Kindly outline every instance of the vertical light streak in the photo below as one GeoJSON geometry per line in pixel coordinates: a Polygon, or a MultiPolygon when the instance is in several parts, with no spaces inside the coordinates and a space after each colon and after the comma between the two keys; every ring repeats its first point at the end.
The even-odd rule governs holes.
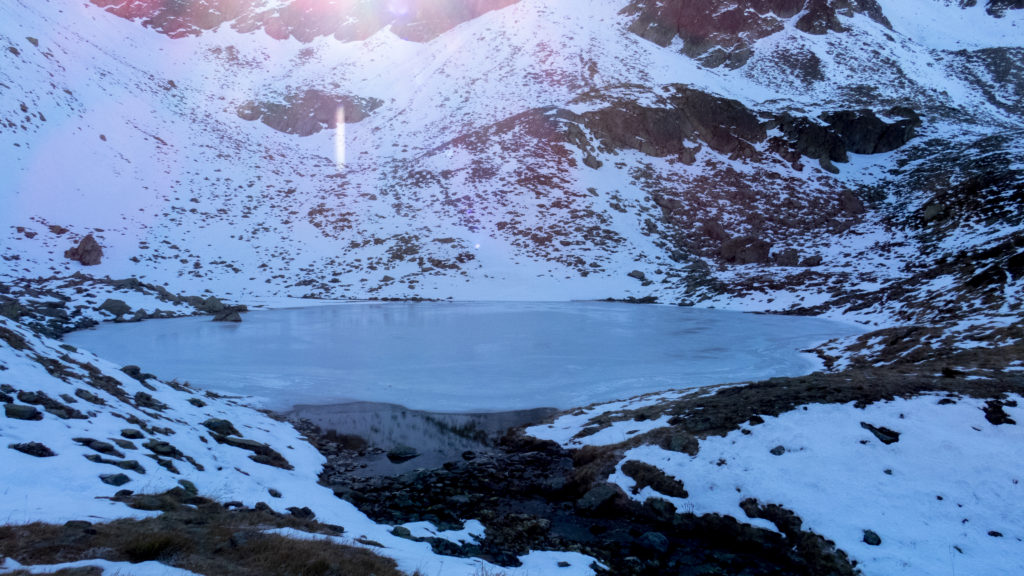
{"type": "Polygon", "coordinates": [[[335,138],[335,151],[336,163],[339,170],[344,169],[346,160],[345,139],[345,117],[344,106],[339,106],[336,111],[335,120],[336,125],[335,138]]]}

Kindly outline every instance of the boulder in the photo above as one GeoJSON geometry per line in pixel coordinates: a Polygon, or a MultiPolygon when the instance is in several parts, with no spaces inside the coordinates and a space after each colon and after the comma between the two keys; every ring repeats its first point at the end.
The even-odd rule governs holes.
{"type": "Polygon", "coordinates": [[[707,221],[702,224],[701,229],[702,233],[709,238],[714,240],[723,241],[727,240],[729,236],[722,224],[717,221],[707,221]]]}
{"type": "Polygon", "coordinates": [[[399,463],[407,461],[417,457],[421,454],[416,449],[405,445],[398,445],[387,452],[387,458],[394,463],[399,463]]]}
{"type": "Polygon", "coordinates": [[[202,423],[205,427],[217,434],[225,436],[242,436],[233,425],[233,423],[228,420],[215,418],[211,418],[202,423]]]}
{"type": "Polygon", "coordinates": [[[720,254],[723,260],[729,263],[738,264],[765,263],[769,261],[771,244],[766,241],[750,236],[745,236],[731,239],[723,243],[720,250],[720,254]]]}
{"type": "Polygon", "coordinates": [[[650,531],[643,534],[637,539],[636,543],[639,548],[650,552],[663,553],[667,552],[669,545],[668,537],[658,532],[650,531]]]}
{"type": "Polygon", "coordinates": [[[120,318],[122,316],[131,312],[131,308],[124,301],[117,299],[111,299],[107,298],[96,310],[101,311],[111,314],[116,318],[120,318]]]}
{"type": "Polygon", "coordinates": [[[773,255],[775,262],[778,266],[790,267],[794,267],[798,265],[799,261],[799,253],[796,249],[788,248],[773,255]]]}
{"type": "Polygon", "coordinates": [[[131,478],[125,474],[121,473],[115,474],[102,474],[99,476],[101,481],[106,484],[114,486],[121,486],[131,481],[131,478]]]}
{"type": "Polygon", "coordinates": [[[21,443],[11,444],[7,447],[26,454],[37,457],[51,457],[56,455],[50,448],[43,444],[38,442],[29,442],[25,443],[21,443]]]}
{"type": "Polygon", "coordinates": [[[895,443],[899,441],[900,433],[884,427],[877,427],[865,422],[860,422],[861,427],[871,432],[878,440],[887,445],[895,443]]]}
{"type": "Polygon", "coordinates": [[[202,312],[216,314],[223,311],[227,306],[218,298],[214,296],[211,296],[206,299],[202,300],[200,304],[195,307],[202,312]]]}
{"type": "Polygon", "coordinates": [[[593,487],[580,498],[576,503],[577,508],[582,511],[589,512],[595,512],[615,499],[621,492],[617,486],[607,483],[602,483],[593,487]]]}
{"type": "Polygon", "coordinates": [[[634,270],[628,273],[629,277],[642,281],[646,279],[645,275],[642,271],[634,270]]]}
{"type": "Polygon", "coordinates": [[[247,310],[245,306],[230,306],[215,314],[213,320],[216,322],[241,322],[242,320],[240,312],[247,310]]]}
{"type": "Polygon", "coordinates": [[[43,416],[41,412],[32,406],[9,403],[10,404],[5,404],[5,415],[9,418],[23,420],[41,420],[43,416]]]}
{"type": "Polygon", "coordinates": [[[99,265],[103,255],[102,249],[95,239],[92,234],[87,234],[80,242],[77,247],[69,249],[63,254],[67,258],[80,263],[85,266],[99,265]]]}
{"type": "Polygon", "coordinates": [[[826,0],[810,0],[805,7],[805,12],[803,16],[797,20],[795,27],[799,30],[812,35],[823,35],[830,31],[838,32],[842,32],[844,28],[839,20],[834,7],[829,4],[826,0]]]}
{"type": "Polygon", "coordinates": [[[853,215],[862,214],[866,211],[862,200],[850,190],[845,190],[842,195],[840,200],[840,204],[843,211],[853,215]]]}
{"type": "Polygon", "coordinates": [[[822,256],[817,254],[804,258],[800,263],[800,266],[805,267],[812,267],[819,266],[822,262],[822,256]]]}

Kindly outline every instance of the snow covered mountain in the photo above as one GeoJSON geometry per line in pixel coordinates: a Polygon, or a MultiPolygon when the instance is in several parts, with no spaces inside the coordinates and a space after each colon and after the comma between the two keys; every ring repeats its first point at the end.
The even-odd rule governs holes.
{"type": "MultiPolygon", "coordinates": [[[[530,429],[529,454],[554,458],[565,480],[550,508],[586,516],[608,503],[619,517],[588,519],[620,526],[624,517],[673,535],[681,516],[695,534],[721,521],[812,574],[819,551],[847,573],[941,572],[949,561],[987,572],[1020,570],[1020,560],[1019,499],[1020,352],[1024,341],[1024,3],[1017,0],[412,0],[8,0],[0,4],[0,317],[0,378],[3,496],[9,523],[149,516],[124,490],[214,498],[283,511],[307,507],[412,573],[593,574],[595,558],[576,552],[512,553],[519,570],[439,554],[415,533],[459,547],[484,533],[479,521],[448,537],[412,522],[399,531],[372,521],[316,481],[325,461],[294,428],[232,401],[111,364],[46,336],[99,321],[225,311],[225,303],[281,303],[285,297],[563,300],[605,298],[841,317],[878,328],[862,337],[827,344],[817,352],[838,374],[650,396],[575,411],[530,429]],[[952,470],[930,456],[945,451],[957,456],[952,470]]],[[[625,540],[669,565],[679,548],[653,529],[625,540]]],[[[513,548],[544,549],[546,534],[513,548]]],[[[458,463],[463,475],[477,479],[478,464],[458,463]]],[[[487,539],[503,542],[494,518],[487,539]]],[[[0,572],[20,570],[8,558],[0,572]]]]}
{"type": "Polygon", "coordinates": [[[414,297],[477,299],[657,298],[662,302],[703,302],[728,307],[852,314],[889,324],[946,321],[1019,312],[1021,302],[1021,211],[1024,72],[1019,3],[914,1],[599,2],[526,0],[518,2],[110,2],[71,5],[17,0],[2,6],[0,89],[3,212],[1,228],[5,278],[67,275],[84,267],[61,256],[90,232],[104,249],[102,263],[83,270],[96,276],[133,277],[188,293],[205,289],[240,300],[261,296],[414,297]]]}

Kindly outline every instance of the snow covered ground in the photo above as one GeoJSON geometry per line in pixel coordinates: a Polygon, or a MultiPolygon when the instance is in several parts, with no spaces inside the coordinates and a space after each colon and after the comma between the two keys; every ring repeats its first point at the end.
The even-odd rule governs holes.
{"type": "MultiPolygon", "coordinates": [[[[985,416],[986,400],[950,394],[928,394],[878,402],[859,408],[850,404],[810,404],[757,423],[751,421],[723,436],[701,438],[696,456],[645,444],[625,451],[615,472],[607,478],[636,499],[661,498],[674,504],[678,510],[700,514],[719,513],[756,526],[777,529],[770,521],[749,516],[740,504],[752,499],[762,506],[776,504],[796,514],[803,522],[802,528],[834,541],[867,574],[1015,574],[1024,571],[1024,439],[1024,427],[1010,423],[995,424],[985,416]],[[688,497],[667,496],[647,485],[635,491],[636,481],[621,470],[628,460],[651,464],[684,484],[688,497]],[[881,544],[868,543],[867,530],[881,538],[881,544]]],[[[530,435],[555,440],[566,446],[617,444],[633,435],[622,431],[668,425],[661,421],[620,421],[590,437],[573,439],[595,415],[640,407],[647,401],[631,404],[597,406],[584,414],[564,416],[553,424],[527,429],[530,435]]],[[[1000,403],[1011,421],[1024,422],[1024,396],[1012,394],[1000,403]]]]}

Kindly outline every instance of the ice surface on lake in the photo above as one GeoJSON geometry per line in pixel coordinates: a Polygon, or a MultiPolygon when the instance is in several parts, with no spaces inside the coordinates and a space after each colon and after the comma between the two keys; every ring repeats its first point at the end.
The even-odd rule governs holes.
{"type": "Polygon", "coordinates": [[[661,390],[806,373],[818,367],[815,359],[799,351],[831,338],[857,333],[857,327],[813,318],[772,316],[663,306],[567,302],[557,303],[357,303],[334,306],[249,312],[241,324],[215,323],[206,317],[111,325],[67,335],[65,340],[119,363],[136,365],[164,379],[176,378],[217,392],[253,396],[264,407],[283,410],[293,405],[364,401],[392,403],[415,409],[443,412],[497,411],[541,407],[568,408],[661,390]]]}

